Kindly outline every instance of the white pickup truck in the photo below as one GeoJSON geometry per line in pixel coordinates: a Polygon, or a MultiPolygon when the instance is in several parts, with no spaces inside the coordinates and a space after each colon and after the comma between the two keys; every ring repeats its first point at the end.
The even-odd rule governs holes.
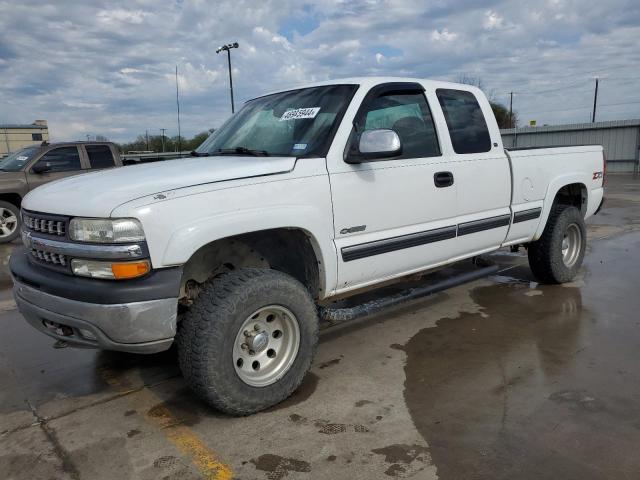
{"type": "Polygon", "coordinates": [[[603,200],[605,164],[602,146],[584,146],[505,151],[490,105],[481,91],[471,86],[419,79],[359,78],[327,82],[270,94],[249,101],[194,152],[192,158],[93,173],[49,183],[29,193],[22,202],[24,248],[15,249],[10,262],[16,302],[25,319],[37,329],[69,345],[145,353],[159,352],[177,343],[180,366],[188,384],[208,403],[235,416],[252,413],[282,401],[298,387],[310,366],[317,343],[320,302],[508,246],[525,245],[534,275],[542,282],[561,283],[572,279],[581,265],[586,245],[584,219],[596,213],[603,200]]]}

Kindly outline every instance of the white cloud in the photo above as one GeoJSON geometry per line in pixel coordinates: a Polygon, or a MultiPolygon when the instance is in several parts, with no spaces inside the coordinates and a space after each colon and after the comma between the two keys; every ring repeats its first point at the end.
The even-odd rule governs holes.
{"type": "Polygon", "coordinates": [[[97,17],[99,21],[109,24],[126,23],[137,25],[141,24],[150,13],[139,10],[132,10],[116,9],[114,10],[102,10],[97,13],[97,17]]]}
{"type": "Polygon", "coordinates": [[[450,42],[455,40],[458,38],[458,34],[449,31],[449,30],[445,28],[441,30],[436,30],[432,31],[431,36],[431,40],[438,42],[450,42]]]}
{"type": "Polygon", "coordinates": [[[493,11],[489,11],[485,13],[485,17],[483,25],[485,29],[490,30],[502,28],[504,19],[497,12],[493,11]]]}

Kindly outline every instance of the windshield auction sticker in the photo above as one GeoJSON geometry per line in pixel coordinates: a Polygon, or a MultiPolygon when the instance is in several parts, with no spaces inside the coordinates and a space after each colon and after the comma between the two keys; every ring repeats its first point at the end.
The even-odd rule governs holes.
{"type": "Polygon", "coordinates": [[[312,107],[308,108],[301,108],[289,110],[285,112],[280,119],[280,121],[288,120],[305,119],[311,119],[315,118],[319,111],[321,107],[312,107]]]}

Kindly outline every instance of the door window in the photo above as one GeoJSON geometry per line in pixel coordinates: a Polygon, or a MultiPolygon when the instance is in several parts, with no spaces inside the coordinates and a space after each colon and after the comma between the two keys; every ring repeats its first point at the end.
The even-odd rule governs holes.
{"type": "MultiPolygon", "coordinates": [[[[378,96],[373,99],[365,106],[363,131],[375,129],[393,129],[400,137],[402,148],[402,154],[394,159],[403,158],[415,158],[439,156],[440,150],[435,128],[431,113],[425,97],[422,92],[392,92],[378,96]]],[[[353,136],[353,141],[357,143],[359,136],[353,136]]]]}
{"type": "Polygon", "coordinates": [[[491,139],[482,110],[473,93],[467,91],[448,89],[437,89],[436,94],[444,114],[454,150],[458,154],[478,153],[491,151],[491,139]]]}
{"type": "Polygon", "coordinates": [[[48,152],[38,161],[38,165],[44,164],[48,164],[49,167],[48,172],[57,172],[77,170],[81,170],[81,165],[79,153],[77,147],[59,147],[61,148],[56,148],[48,152]]]}
{"type": "Polygon", "coordinates": [[[86,145],[85,148],[87,152],[90,162],[90,168],[94,169],[109,168],[115,166],[115,161],[112,153],[110,148],[106,145],[86,145]]]}

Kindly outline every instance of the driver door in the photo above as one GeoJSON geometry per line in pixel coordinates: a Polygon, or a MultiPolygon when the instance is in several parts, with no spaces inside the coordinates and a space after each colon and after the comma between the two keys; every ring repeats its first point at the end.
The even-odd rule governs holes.
{"type": "Polygon", "coordinates": [[[442,154],[430,105],[434,99],[428,99],[421,84],[404,82],[377,85],[369,91],[355,117],[353,130],[346,148],[347,152],[354,151],[362,131],[377,129],[392,129],[399,135],[403,152],[395,157],[357,163],[339,162],[330,165],[330,179],[334,210],[335,242],[338,253],[338,293],[424,269],[454,256],[456,228],[456,184],[452,182],[438,182],[439,176],[452,175],[455,166],[450,157],[442,154]]]}
{"type": "Polygon", "coordinates": [[[65,146],[53,148],[40,157],[26,172],[27,180],[30,190],[46,183],[83,172],[80,152],[78,146],[65,146]],[[38,173],[34,172],[35,165],[42,166],[47,166],[48,170],[38,173]]]}

